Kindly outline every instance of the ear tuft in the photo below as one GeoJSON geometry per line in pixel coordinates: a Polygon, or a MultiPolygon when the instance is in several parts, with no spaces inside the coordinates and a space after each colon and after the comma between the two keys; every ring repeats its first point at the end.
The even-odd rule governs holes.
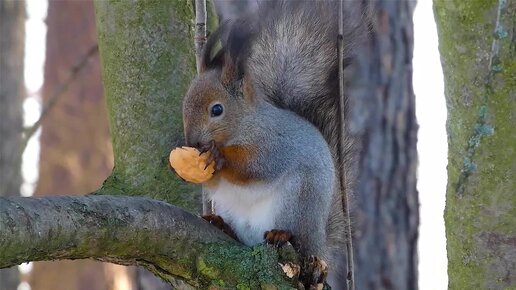
{"type": "Polygon", "coordinates": [[[209,37],[207,42],[204,47],[203,54],[201,60],[201,73],[209,69],[218,68],[222,70],[222,79],[226,81],[242,79],[243,73],[244,63],[249,54],[252,40],[257,31],[255,25],[244,17],[231,22],[227,21],[223,22],[209,37]],[[220,41],[222,48],[217,50],[217,45],[220,41]]]}
{"type": "Polygon", "coordinates": [[[223,61],[224,49],[218,49],[217,46],[219,40],[222,44],[222,36],[229,28],[228,22],[224,22],[212,33],[208,37],[208,39],[203,49],[203,53],[201,59],[200,72],[202,73],[208,70],[208,69],[220,67],[223,65],[223,61]]]}
{"type": "Polygon", "coordinates": [[[227,36],[227,40],[224,45],[226,56],[224,59],[224,65],[223,72],[227,71],[223,78],[228,79],[230,72],[233,80],[239,80],[243,78],[245,63],[249,55],[252,42],[257,30],[254,23],[248,19],[255,19],[251,17],[241,17],[241,18],[231,23],[231,26],[227,36]]]}

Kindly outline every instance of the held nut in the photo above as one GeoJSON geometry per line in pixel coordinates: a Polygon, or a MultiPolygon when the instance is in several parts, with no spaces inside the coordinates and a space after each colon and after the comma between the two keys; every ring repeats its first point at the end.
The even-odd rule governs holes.
{"type": "Polygon", "coordinates": [[[215,162],[211,162],[207,167],[206,162],[210,155],[210,153],[199,154],[200,152],[196,148],[188,147],[178,147],[171,151],[169,158],[170,164],[177,174],[185,180],[194,183],[203,183],[211,179],[213,175],[215,162]]]}

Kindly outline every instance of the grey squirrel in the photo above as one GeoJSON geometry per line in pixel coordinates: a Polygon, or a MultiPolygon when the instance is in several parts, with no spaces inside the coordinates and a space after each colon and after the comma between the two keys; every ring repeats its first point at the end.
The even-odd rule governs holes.
{"type": "MultiPolygon", "coordinates": [[[[183,116],[186,144],[211,152],[210,161],[216,161],[214,178],[203,185],[206,191],[214,202],[216,216],[206,217],[223,224],[224,230],[248,246],[263,242],[280,243],[294,238],[303,257],[316,256],[327,262],[329,270],[328,283],[335,289],[346,289],[345,238],[345,224],[341,197],[342,191],[338,176],[340,170],[344,170],[347,181],[352,181],[353,138],[346,139],[344,157],[339,154],[339,124],[340,120],[337,41],[338,31],[338,3],[330,1],[265,1],[258,3],[258,9],[220,26],[210,37],[205,45],[200,74],[192,83],[184,99],[183,116]],[[219,40],[223,47],[217,51],[219,40]],[[342,166],[345,159],[347,167],[342,166]]],[[[343,52],[346,60],[351,58],[352,45],[364,31],[363,20],[350,9],[344,11],[344,38],[347,44],[343,52]]]]}

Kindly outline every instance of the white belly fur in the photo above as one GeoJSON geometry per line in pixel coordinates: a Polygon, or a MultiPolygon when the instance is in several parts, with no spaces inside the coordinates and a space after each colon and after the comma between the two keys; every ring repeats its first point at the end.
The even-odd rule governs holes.
{"type": "Polygon", "coordinates": [[[227,224],[229,224],[241,242],[249,246],[263,242],[263,235],[265,231],[270,230],[274,228],[276,216],[278,212],[280,205],[277,199],[280,193],[278,192],[280,181],[269,184],[256,183],[252,185],[240,186],[221,179],[215,188],[210,188],[209,191],[211,198],[214,202],[215,210],[215,214],[221,216],[227,224]]]}

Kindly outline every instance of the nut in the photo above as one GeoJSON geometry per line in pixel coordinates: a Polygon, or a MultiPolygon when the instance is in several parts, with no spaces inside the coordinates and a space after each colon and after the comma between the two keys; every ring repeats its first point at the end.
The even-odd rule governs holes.
{"type": "Polygon", "coordinates": [[[200,154],[200,151],[195,148],[189,147],[178,147],[171,151],[169,158],[170,164],[177,174],[185,180],[194,183],[203,183],[211,179],[213,176],[215,162],[211,162],[207,167],[206,163],[211,153],[206,153],[200,154]]]}

